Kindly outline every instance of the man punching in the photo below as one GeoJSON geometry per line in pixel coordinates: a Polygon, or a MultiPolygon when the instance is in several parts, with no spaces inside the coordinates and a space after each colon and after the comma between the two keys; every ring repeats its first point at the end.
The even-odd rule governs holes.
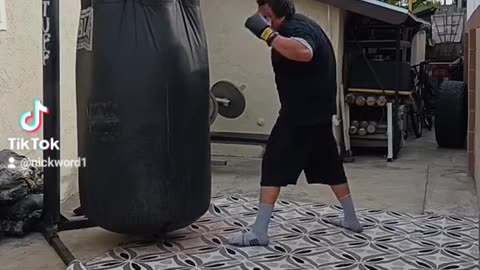
{"type": "Polygon", "coordinates": [[[336,94],[337,88],[336,67],[334,51],[328,37],[317,23],[303,15],[296,13],[292,0],[257,0],[258,12],[246,20],[245,25],[252,33],[271,47],[271,59],[281,106],[278,118],[271,133],[263,158],[262,165],[260,199],[259,211],[251,230],[229,238],[229,244],[240,246],[263,246],[269,244],[268,228],[274,205],[280,193],[281,187],[295,185],[302,171],[304,171],[308,184],[329,184],[343,207],[343,218],[326,220],[325,222],[359,233],[364,231],[357,218],[342,162],[338,152],[332,129],[332,117],[336,112],[336,94]]]}

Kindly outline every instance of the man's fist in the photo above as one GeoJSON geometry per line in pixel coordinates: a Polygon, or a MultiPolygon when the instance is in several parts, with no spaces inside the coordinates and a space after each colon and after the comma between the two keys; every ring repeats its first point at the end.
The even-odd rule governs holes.
{"type": "Polygon", "coordinates": [[[269,24],[267,20],[262,16],[257,13],[247,19],[245,23],[245,27],[247,28],[255,35],[259,38],[267,42],[268,45],[270,46],[274,38],[275,39],[278,35],[278,33],[277,33],[271,29],[269,24]]]}

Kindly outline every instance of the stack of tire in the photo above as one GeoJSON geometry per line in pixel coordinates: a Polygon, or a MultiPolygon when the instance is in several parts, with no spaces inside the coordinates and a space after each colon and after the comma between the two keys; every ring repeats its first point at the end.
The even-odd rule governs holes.
{"type": "Polygon", "coordinates": [[[41,218],[43,205],[43,182],[42,171],[32,166],[26,167],[22,166],[22,160],[27,158],[9,150],[2,150],[0,153],[0,235],[19,237],[25,235],[33,230],[41,218]]]}
{"type": "Polygon", "coordinates": [[[464,148],[466,144],[467,131],[468,125],[468,104],[466,86],[463,81],[444,81],[440,86],[437,94],[435,120],[435,132],[437,144],[441,147],[450,148],[464,148]]]}

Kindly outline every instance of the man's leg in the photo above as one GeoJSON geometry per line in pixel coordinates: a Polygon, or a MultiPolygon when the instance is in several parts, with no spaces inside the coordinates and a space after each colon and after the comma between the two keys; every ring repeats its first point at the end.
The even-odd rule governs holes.
{"type": "Polygon", "coordinates": [[[358,220],[356,214],[353,201],[351,195],[348,183],[338,185],[332,185],[331,188],[337,198],[341,204],[343,209],[343,215],[344,215],[343,219],[326,219],[325,221],[333,225],[345,228],[358,233],[361,233],[363,230],[362,226],[358,220]]]}
{"type": "Polygon", "coordinates": [[[351,196],[347,178],[345,172],[342,161],[339,155],[331,124],[324,125],[320,125],[313,127],[310,133],[314,138],[312,141],[311,151],[305,171],[308,183],[315,183],[326,184],[330,186],[344,209],[344,219],[324,219],[325,222],[357,232],[362,232],[363,229],[357,218],[351,196]]]}
{"type": "Polygon", "coordinates": [[[278,119],[273,128],[266,146],[262,161],[262,166],[260,186],[261,186],[260,195],[259,211],[251,231],[237,235],[229,239],[229,243],[238,246],[263,246],[268,245],[269,241],[268,236],[268,227],[272,214],[274,206],[280,193],[281,188],[296,183],[301,173],[307,154],[307,149],[303,139],[297,128],[293,128],[278,119]]]}
{"type": "Polygon", "coordinates": [[[229,244],[240,246],[263,246],[268,245],[269,241],[268,234],[268,227],[275,203],[280,193],[280,187],[262,187],[260,192],[260,196],[259,211],[256,218],[255,222],[252,227],[252,230],[248,232],[243,232],[229,239],[229,244]]]}

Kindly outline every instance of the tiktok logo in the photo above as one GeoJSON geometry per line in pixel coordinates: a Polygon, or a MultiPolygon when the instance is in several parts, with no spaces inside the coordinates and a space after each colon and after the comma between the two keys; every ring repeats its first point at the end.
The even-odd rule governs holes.
{"type": "Polygon", "coordinates": [[[43,120],[43,113],[48,114],[49,112],[48,108],[42,104],[41,100],[36,100],[35,99],[33,112],[25,112],[20,118],[20,126],[26,131],[32,133],[38,132],[41,126],[42,126],[43,120]],[[32,121],[33,118],[33,123],[29,124],[28,122],[32,121]]]}

